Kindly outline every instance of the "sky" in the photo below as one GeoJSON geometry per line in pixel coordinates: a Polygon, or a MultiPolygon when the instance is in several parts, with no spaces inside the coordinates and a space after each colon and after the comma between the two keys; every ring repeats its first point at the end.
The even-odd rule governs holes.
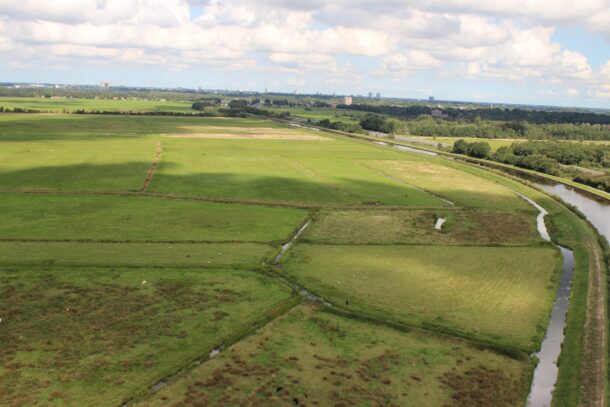
{"type": "Polygon", "coordinates": [[[610,108],[610,0],[252,0],[0,0],[0,82],[26,82],[80,84],[96,84],[108,80],[112,85],[272,91],[307,93],[367,94],[371,92],[390,97],[425,98],[432,96],[440,99],[610,108]]]}

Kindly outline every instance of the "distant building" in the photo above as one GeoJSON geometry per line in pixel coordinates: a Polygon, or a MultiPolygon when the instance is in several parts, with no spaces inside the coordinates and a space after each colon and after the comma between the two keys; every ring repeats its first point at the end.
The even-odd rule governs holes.
{"type": "Polygon", "coordinates": [[[434,96],[430,96],[428,99],[429,102],[434,102],[435,99],[434,96]]]}
{"type": "Polygon", "coordinates": [[[368,93],[368,98],[371,99],[372,99],[373,95],[373,93],[371,92],[368,93]]]}
{"type": "Polygon", "coordinates": [[[99,86],[102,88],[107,89],[110,87],[110,83],[106,81],[102,81],[99,86]]]}
{"type": "Polygon", "coordinates": [[[344,99],[344,105],[350,106],[351,104],[352,106],[353,101],[351,96],[345,96],[344,99]]]}
{"type": "Polygon", "coordinates": [[[448,116],[447,114],[442,112],[441,110],[437,109],[431,111],[431,116],[437,118],[447,118],[448,116]]]}
{"type": "Polygon", "coordinates": [[[377,92],[376,97],[377,99],[381,99],[381,93],[379,92],[377,92]]]}

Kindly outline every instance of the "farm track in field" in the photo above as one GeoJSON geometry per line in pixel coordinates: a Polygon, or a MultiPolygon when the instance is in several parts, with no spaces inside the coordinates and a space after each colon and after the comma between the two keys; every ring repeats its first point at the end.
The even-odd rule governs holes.
{"type": "Polygon", "coordinates": [[[145,192],[148,190],[149,186],[153,179],[162,156],[163,152],[161,142],[157,140],[156,146],[156,150],[155,157],[152,163],[151,167],[148,171],[146,178],[140,192],[145,192]]]}

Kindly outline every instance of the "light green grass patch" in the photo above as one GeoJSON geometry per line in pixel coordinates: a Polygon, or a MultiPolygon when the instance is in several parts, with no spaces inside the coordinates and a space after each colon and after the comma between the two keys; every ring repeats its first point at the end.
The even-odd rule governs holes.
{"type": "Polygon", "coordinates": [[[469,169],[463,165],[429,158],[418,158],[420,159],[393,161],[371,161],[366,164],[388,175],[404,181],[409,184],[441,196],[453,202],[457,205],[478,208],[513,210],[518,209],[531,210],[526,203],[510,190],[494,181],[482,177],[476,174],[477,170],[469,169]]]}
{"type": "Polygon", "coordinates": [[[536,350],[542,338],[555,291],[555,283],[561,260],[557,251],[549,247],[538,248],[429,246],[337,246],[301,244],[296,246],[287,258],[281,272],[336,304],[355,311],[403,323],[430,327],[521,349],[528,352],[536,350]]]}
{"type": "Polygon", "coordinates": [[[388,405],[446,407],[472,405],[516,406],[524,404],[527,375],[527,364],[486,351],[475,350],[458,341],[443,340],[415,332],[406,333],[343,318],[308,307],[299,307],[261,330],[255,335],[233,346],[217,358],[206,363],[180,378],[138,405],[151,407],[173,405],[189,406],[210,405],[285,406],[289,405],[350,406],[388,405]]]}
{"type": "Polygon", "coordinates": [[[432,210],[345,210],[325,211],[316,216],[315,220],[303,235],[302,240],[308,242],[350,244],[414,244],[463,245],[467,244],[478,245],[527,245],[541,242],[536,226],[535,216],[529,213],[476,210],[442,209],[432,210]],[[438,218],[447,219],[440,230],[436,230],[435,225],[438,218]]]}
{"type": "Polygon", "coordinates": [[[210,350],[240,332],[250,330],[255,322],[267,318],[270,312],[290,299],[290,289],[252,272],[243,272],[227,270],[189,271],[156,270],[58,269],[49,270],[33,268],[16,271],[0,271],[0,306],[2,321],[0,332],[0,405],[59,405],[118,406],[125,399],[140,392],[199,357],[206,357],[210,350]]]}
{"type": "Polygon", "coordinates": [[[0,194],[0,209],[2,221],[0,225],[0,239],[35,239],[141,241],[229,241],[284,242],[295,228],[304,221],[308,211],[298,209],[276,208],[253,205],[229,204],[148,197],[122,196],[60,196],[29,194],[0,194]]]}

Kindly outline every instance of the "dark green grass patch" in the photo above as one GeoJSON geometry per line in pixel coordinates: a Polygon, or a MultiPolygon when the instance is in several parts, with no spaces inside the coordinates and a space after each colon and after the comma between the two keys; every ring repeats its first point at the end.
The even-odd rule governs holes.
{"type": "Polygon", "coordinates": [[[214,405],[284,406],[292,405],[319,406],[375,406],[390,405],[413,406],[523,406],[527,384],[527,362],[520,362],[491,352],[472,349],[460,341],[441,340],[434,337],[414,332],[406,333],[347,319],[308,307],[299,307],[261,330],[255,335],[231,347],[219,357],[199,367],[166,387],[138,405],[151,407],[172,405],[189,406],[214,405]]]}
{"type": "Polygon", "coordinates": [[[50,196],[30,194],[1,194],[0,201],[0,239],[36,239],[140,241],[234,241],[279,242],[285,240],[307,215],[306,210],[268,207],[252,205],[227,204],[141,197],[91,196],[50,196]]]}
{"type": "Polygon", "coordinates": [[[541,242],[536,227],[534,215],[528,212],[503,212],[479,210],[459,210],[449,209],[427,210],[383,210],[347,210],[325,211],[319,214],[303,236],[303,241],[316,243],[361,244],[384,244],[479,245],[527,245],[541,242]],[[447,219],[440,230],[434,229],[438,218],[447,219]]]}
{"type": "Polygon", "coordinates": [[[290,298],[290,289],[256,273],[225,270],[189,271],[156,270],[62,269],[21,268],[0,271],[0,344],[0,405],[62,405],[117,406],[125,399],[140,392],[199,357],[207,357],[207,353],[237,332],[250,329],[254,323],[290,298]]]}

